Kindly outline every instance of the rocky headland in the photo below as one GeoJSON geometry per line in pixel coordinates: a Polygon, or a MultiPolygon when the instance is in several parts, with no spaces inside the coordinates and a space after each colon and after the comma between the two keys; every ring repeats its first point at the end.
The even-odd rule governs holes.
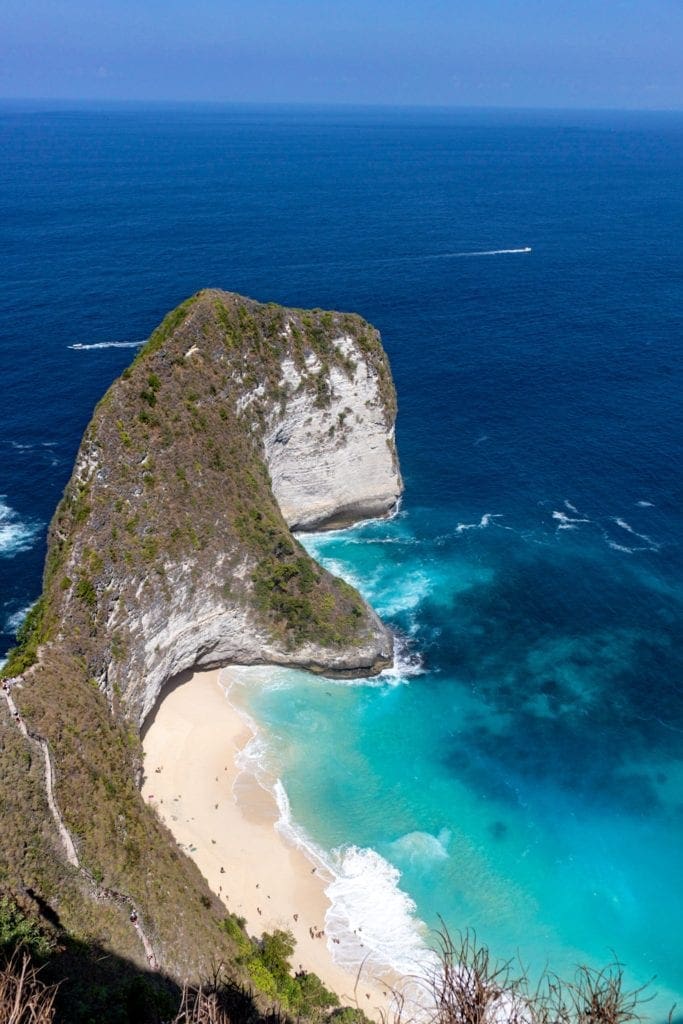
{"type": "Polygon", "coordinates": [[[394,511],[402,489],[394,439],[395,391],[377,331],[356,315],[266,305],[226,292],[207,289],[169,313],[132,364],[106,393],[85,433],[72,475],[49,531],[43,595],[29,615],[3,673],[8,681],[0,705],[0,759],[5,785],[1,799],[0,886],[51,927],[175,979],[197,978],[217,960],[234,958],[235,944],[219,901],[138,792],[143,772],[139,732],[169,681],[185,670],[232,664],[296,665],[316,672],[351,676],[378,673],[392,661],[392,635],[354,589],[311,560],[291,531],[335,528],[394,511]]]}

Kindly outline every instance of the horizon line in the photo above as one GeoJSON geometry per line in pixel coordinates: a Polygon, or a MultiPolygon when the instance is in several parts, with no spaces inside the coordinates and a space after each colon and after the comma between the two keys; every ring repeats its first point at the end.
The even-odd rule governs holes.
{"type": "Polygon", "coordinates": [[[53,103],[116,106],[181,106],[185,107],[208,106],[212,107],[289,108],[324,109],[410,110],[507,112],[663,114],[683,114],[683,106],[673,107],[564,106],[548,105],[409,103],[375,102],[368,101],[260,100],[149,98],[116,98],[59,96],[54,97],[38,96],[0,96],[0,104],[53,103]]]}

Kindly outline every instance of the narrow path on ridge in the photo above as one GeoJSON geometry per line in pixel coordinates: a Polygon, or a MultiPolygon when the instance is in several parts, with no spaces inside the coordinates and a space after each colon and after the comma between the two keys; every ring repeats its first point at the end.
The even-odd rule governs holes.
{"type": "Polygon", "coordinates": [[[66,859],[70,865],[77,869],[86,880],[92,898],[98,900],[106,900],[128,908],[131,924],[137,933],[143,946],[148,963],[153,970],[158,970],[159,965],[150,940],[144,929],[132,898],[123,893],[98,885],[90,871],[81,864],[74,841],[58,807],[54,790],[54,770],[47,740],[29,730],[21,715],[11,694],[12,686],[21,685],[20,676],[12,679],[3,680],[0,692],[5,699],[10,713],[10,718],[28,743],[39,748],[44,761],[44,782],[48,806],[57,827],[66,859]]]}

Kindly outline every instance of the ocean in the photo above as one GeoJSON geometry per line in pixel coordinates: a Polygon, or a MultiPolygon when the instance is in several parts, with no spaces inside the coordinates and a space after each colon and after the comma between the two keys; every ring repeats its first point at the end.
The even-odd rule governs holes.
{"type": "Polygon", "coordinates": [[[1,347],[4,396],[0,439],[0,654],[7,649],[26,609],[39,593],[46,530],[94,405],[168,309],[201,287],[218,286],[265,301],[357,311],[381,329],[399,398],[398,446],[406,487],[396,518],[305,540],[311,553],[357,585],[398,633],[396,666],[376,680],[335,682],[277,669],[256,684],[245,671],[240,697],[261,729],[250,755],[276,784],[283,826],[335,869],[331,928],[342,936],[337,955],[352,961],[370,950],[375,961],[413,970],[440,919],[454,932],[471,927],[499,958],[517,957],[533,974],[620,959],[633,986],[655,979],[648,1011],[662,1021],[672,1001],[683,999],[683,638],[682,463],[683,114],[0,103],[1,347]]]}

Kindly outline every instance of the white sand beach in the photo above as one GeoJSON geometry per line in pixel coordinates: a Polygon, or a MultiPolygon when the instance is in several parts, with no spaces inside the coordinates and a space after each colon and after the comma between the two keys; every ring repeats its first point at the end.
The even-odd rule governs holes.
{"type": "Polygon", "coordinates": [[[248,932],[255,936],[278,928],[290,930],[297,941],[292,967],[314,972],[346,1003],[357,1004],[369,1015],[378,1016],[378,1008],[387,1006],[389,991],[380,981],[352,974],[333,962],[325,934],[325,914],[330,904],[324,892],[326,883],[320,867],[314,866],[300,849],[288,843],[276,828],[278,809],[273,797],[259,784],[253,775],[236,767],[235,758],[253,736],[247,724],[227,699],[217,671],[198,672],[168,690],[144,734],[145,774],[143,797],[152,804],[179,844],[193,858],[212,890],[222,898],[230,911],[246,919],[248,932]]]}

